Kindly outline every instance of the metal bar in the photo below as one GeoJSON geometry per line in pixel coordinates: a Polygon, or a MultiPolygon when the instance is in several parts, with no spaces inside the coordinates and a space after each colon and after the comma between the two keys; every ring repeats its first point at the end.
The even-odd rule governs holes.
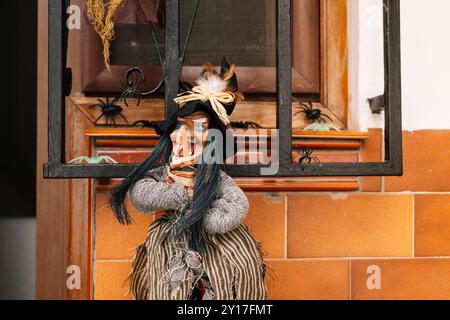
{"type": "Polygon", "coordinates": [[[277,127],[279,130],[279,156],[280,166],[291,164],[292,150],[292,63],[293,59],[292,46],[292,19],[291,0],[277,0],[277,71],[276,75],[277,79],[277,127]]]}
{"type": "Polygon", "coordinates": [[[159,61],[159,62],[161,66],[162,67],[164,63],[161,52],[159,42],[157,38],[155,29],[154,24],[151,24],[152,37],[154,44],[156,48],[157,53],[159,61]]]}
{"type": "MultiPolygon", "coordinates": [[[[332,177],[355,176],[397,176],[398,172],[387,162],[382,162],[378,163],[328,163],[317,165],[315,171],[313,165],[305,165],[303,170],[300,165],[292,164],[281,167],[277,175],[271,176],[269,178],[284,178],[307,177],[332,177]]],[[[124,178],[138,166],[133,164],[93,165],[88,166],[57,164],[58,165],[48,166],[48,178],[124,178]]],[[[265,166],[255,165],[227,165],[226,170],[231,176],[238,177],[261,177],[261,169],[265,166]]]]}
{"type": "Polygon", "coordinates": [[[402,139],[402,113],[401,108],[402,104],[401,89],[401,41],[400,12],[400,0],[384,0],[384,24],[385,66],[385,99],[386,103],[385,112],[385,150],[386,160],[393,169],[401,175],[403,170],[402,139]]]}
{"type": "MultiPolygon", "coordinates": [[[[400,20],[400,0],[384,0],[385,10],[385,31],[386,137],[386,150],[387,162],[371,163],[326,163],[315,165],[299,165],[291,162],[292,142],[292,98],[291,94],[292,44],[291,0],[278,0],[277,11],[277,125],[280,130],[280,171],[273,177],[368,176],[396,176],[402,174],[402,142],[401,91],[400,20]]],[[[44,169],[44,175],[49,178],[121,178],[127,176],[137,165],[120,164],[83,166],[79,165],[66,165],[64,157],[65,143],[65,106],[64,87],[68,79],[64,77],[64,48],[63,41],[65,22],[65,7],[61,0],[49,0],[49,162],[44,169]]],[[[179,0],[167,0],[166,5],[167,18],[166,33],[166,60],[164,64],[164,80],[166,84],[166,97],[167,117],[171,116],[178,108],[174,101],[179,89],[179,76],[181,71],[179,39],[179,0]]],[[[257,165],[226,165],[228,173],[236,177],[260,177],[263,166],[257,165]]]]}
{"type": "Polygon", "coordinates": [[[48,62],[49,60],[48,69],[48,154],[49,164],[53,165],[65,162],[63,149],[65,151],[65,125],[65,108],[64,85],[65,81],[64,72],[65,67],[64,65],[63,38],[64,34],[66,9],[63,1],[57,0],[49,0],[48,11],[49,15],[48,38],[48,62]]]}
{"type": "Polygon", "coordinates": [[[180,55],[180,23],[179,0],[166,0],[166,25],[165,54],[166,58],[163,66],[164,72],[165,89],[166,109],[166,118],[170,118],[175,114],[178,109],[178,107],[174,100],[178,94],[179,90],[179,81],[181,72],[180,55]]]}
{"type": "Polygon", "coordinates": [[[189,26],[188,31],[183,49],[180,59],[180,63],[182,67],[183,66],[185,61],[185,59],[189,46],[190,40],[192,33],[193,29],[197,16],[199,10],[200,0],[197,0],[194,10],[189,26]]]}
{"type": "MultiPolygon", "coordinates": [[[[386,176],[397,175],[397,173],[390,167],[388,162],[382,162],[378,163],[328,163],[313,165],[303,165],[303,167],[298,164],[293,163],[281,166],[278,172],[275,176],[269,176],[269,178],[274,177],[278,178],[309,177],[334,177],[357,176],[386,176]]],[[[261,177],[261,168],[263,167],[258,165],[254,166],[233,165],[225,167],[228,173],[235,177],[261,177]]]]}

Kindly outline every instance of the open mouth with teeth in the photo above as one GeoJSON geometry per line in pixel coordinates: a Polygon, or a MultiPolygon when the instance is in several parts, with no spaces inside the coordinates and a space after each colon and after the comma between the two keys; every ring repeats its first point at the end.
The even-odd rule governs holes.
{"type": "Polygon", "coordinates": [[[198,144],[193,142],[193,143],[182,145],[180,145],[176,154],[179,157],[188,157],[193,155],[195,151],[197,151],[199,147],[199,145],[198,144]],[[187,147],[187,150],[184,149],[184,146],[187,147]]]}
{"type": "Polygon", "coordinates": [[[171,168],[179,168],[187,165],[190,166],[195,165],[196,160],[200,157],[203,151],[199,142],[195,141],[196,142],[182,144],[175,147],[173,151],[173,155],[171,163],[171,168]]]}

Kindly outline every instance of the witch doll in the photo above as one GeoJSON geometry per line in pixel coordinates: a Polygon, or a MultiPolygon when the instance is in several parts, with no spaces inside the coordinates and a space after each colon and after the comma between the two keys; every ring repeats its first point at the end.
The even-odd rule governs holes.
{"type": "Polygon", "coordinates": [[[144,243],[139,246],[133,261],[130,285],[133,297],[138,300],[262,300],[266,298],[265,278],[266,269],[260,245],[252,236],[243,221],[248,212],[249,203],[245,194],[224,171],[226,152],[225,143],[231,115],[237,102],[243,96],[238,91],[237,79],[234,66],[230,66],[224,58],[219,74],[210,64],[206,64],[196,87],[182,94],[175,100],[179,107],[178,112],[161,127],[162,138],[149,157],[116,187],[111,194],[110,204],[118,220],[123,224],[132,223],[126,205],[127,197],[137,211],[143,214],[154,214],[162,211],[163,215],[151,224],[144,243]]]}

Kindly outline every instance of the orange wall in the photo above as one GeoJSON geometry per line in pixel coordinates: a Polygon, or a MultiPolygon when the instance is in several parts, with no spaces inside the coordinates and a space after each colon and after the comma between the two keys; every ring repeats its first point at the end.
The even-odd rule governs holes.
{"type": "MultiPolygon", "coordinates": [[[[450,299],[450,131],[418,131],[404,133],[404,158],[405,171],[403,177],[361,178],[361,191],[354,193],[301,193],[279,194],[247,194],[252,206],[246,222],[257,239],[262,241],[270,271],[268,279],[269,297],[273,299],[450,299]],[[368,269],[371,265],[380,271],[381,289],[367,289],[368,269]]],[[[130,261],[134,248],[145,238],[146,230],[153,218],[134,214],[135,226],[123,227],[114,221],[106,204],[106,191],[98,196],[95,228],[94,297],[98,299],[126,299],[131,297],[124,282],[130,271],[130,261]]],[[[378,161],[381,137],[379,130],[371,130],[372,136],[362,155],[366,161],[378,161]]]]}

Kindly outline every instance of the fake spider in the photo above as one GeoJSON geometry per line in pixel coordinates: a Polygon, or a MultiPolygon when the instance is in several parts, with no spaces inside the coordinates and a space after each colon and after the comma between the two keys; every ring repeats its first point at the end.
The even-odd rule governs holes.
{"type": "Polygon", "coordinates": [[[166,128],[164,126],[161,122],[156,122],[145,120],[138,120],[131,125],[134,127],[139,126],[142,128],[140,129],[150,128],[154,129],[157,135],[162,136],[164,133],[166,128]]]}
{"type": "Polygon", "coordinates": [[[130,68],[126,73],[123,78],[121,82],[125,89],[122,94],[120,99],[124,102],[127,107],[129,106],[127,99],[134,98],[138,99],[138,105],[140,104],[141,98],[141,92],[139,89],[140,84],[145,81],[144,72],[139,68],[130,68]]]}
{"type": "Polygon", "coordinates": [[[325,132],[330,132],[334,130],[334,131],[341,132],[341,130],[337,127],[332,124],[322,123],[312,123],[303,129],[303,131],[325,132]]]}
{"type": "Polygon", "coordinates": [[[131,125],[134,126],[140,126],[142,129],[147,128],[155,128],[156,124],[155,122],[146,120],[138,120],[131,125]]]}
{"type": "Polygon", "coordinates": [[[262,128],[262,126],[255,122],[246,122],[241,121],[237,122],[233,122],[231,123],[231,127],[235,129],[258,129],[262,128]]]}
{"type": "Polygon", "coordinates": [[[101,112],[102,112],[100,116],[95,120],[94,124],[97,124],[101,118],[105,117],[106,121],[106,125],[109,125],[109,120],[111,119],[115,127],[117,126],[116,119],[119,115],[128,125],[128,120],[122,115],[123,108],[118,105],[114,104],[119,100],[117,98],[112,100],[111,102],[109,98],[106,98],[106,101],[99,99],[98,98],[99,104],[95,104],[88,107],[92,109],[96,108],[100,108],[101,112]]]}
{"type": "MultiPolygon", "coordinates": [[[[121,82],[123,87],[125,88],[122,94],[120,99],[124,102],[127,107],[129,107],[128,100],[133,98],[138,100],[137,105],[138,107],[140,104],[142,99],[155,93],[161,89],[164,84],[164,80],[161,80],[158,84],[153,90],[146,92],[142,92],[139,88],[142,82],[145,82],[145,78],[144,73],[141,68],[132,68],[128,70],[121,82]]],[[[187,82],[180,79],[179,86],[183,89],[187,91],[191,90],[192,86],[187,82]]]]}
{"type": "Polygon", "coordinates": [[[312,103],[312,102],[305,103],[301,102],[300,104],[300,108],[301,110],[294,115],[296,115],[300,113],[304,113],[311,124],[312,123],[317,123],[315,122],[321,123],[325,123],[327,122],[326,118],[327,118],[331,121],[333,121],[331,117],[326,114],[325,114],[319,109],[314,107],[312,103]]]}
{"type": "Polygon", "coordinates": [[[82,164],[89,165],[108,164],[114,164],[118,162],[114,160],[114,159],[108,156],[90,157],[84,156],[80,156],[70,161],[69,164],[82,164]]]}
{"type": "Polygon", "coordinates": [[[138,99],[137,106],[139,106],[142,98],[153,94],[160,90],[164,84],[164,79],[162,79],[154,89],[148,92],[142,93],[139,88],[142,82],[145,82],[145,78],[144,73],[140,68],[135,67],[128,70],[121,81],[122,85],[125,89],[120,98],[124,102],[127,107],[129,106],[127,99],[133,98],[138,99]]]}
{"type": "Polygon", "coordinates": [[[303,148],[301,152],[299,162],[303,171],[305,171],[305,166],[304,168],[303,164],[309,164],[313,163],[314,165],[314,169],[316,169],[316,165],[319,164],[320,164],[320,162],[319,158],[312,155],[314,151],[313,149],[309,148],[303,148]]]}

